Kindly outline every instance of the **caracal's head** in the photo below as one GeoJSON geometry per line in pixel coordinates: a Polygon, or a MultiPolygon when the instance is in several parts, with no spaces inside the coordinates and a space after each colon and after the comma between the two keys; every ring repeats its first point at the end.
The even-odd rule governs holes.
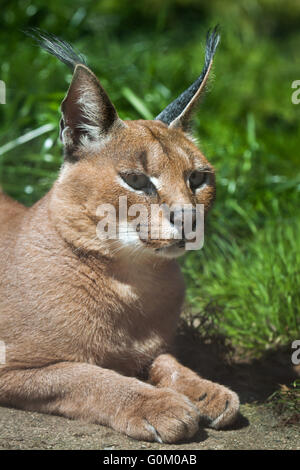
{"type": "Polygon", "coordinates": [[[205,86],[219,38],[216,28],[207,37],[205,65],[199,78],[154,120],[122,121],[101,84],[82,58],[76,54],[69,44],[53,36],[35,32],[34,36],[45,49],[73,68],[74,72],[71,84],[62,105],[62,114],[60,136],[64,146],[64,163],[51,195],[51,216],[59,232],[76,250],[100,252],[108,256],[122,256],[175,257],[183,254],[188,243],[194,243],[197,237],[197,223],[211,206],[215,195],[215,182],[214,169],[194,143],[189,126],[192,112],[205,86]]]}

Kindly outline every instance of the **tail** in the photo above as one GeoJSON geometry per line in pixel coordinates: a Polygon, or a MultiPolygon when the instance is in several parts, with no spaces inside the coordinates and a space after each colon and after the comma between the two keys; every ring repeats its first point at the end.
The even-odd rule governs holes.
{"type": "Polygon", "coordinates": [[[1,186],[0,187],[0,199],[2,199],[5,195],[6,197],[6,195],[3,190],[1,186]]]}
{"type": "Polygon", "coordinates": [[[6,194],[0,184],[0,199],[5,198],[9,197],[6,195],[8,194],[6,194]]]}

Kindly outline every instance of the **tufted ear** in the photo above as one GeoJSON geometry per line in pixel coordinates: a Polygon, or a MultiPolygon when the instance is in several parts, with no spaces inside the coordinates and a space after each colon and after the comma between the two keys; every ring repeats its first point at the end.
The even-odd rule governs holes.
{"type": "Polygon", "coordinates": [[[114,129],[124,126],[124,123],[120,120],[114,107],[105,91],[97,78],[87,65],[84,56],[76,52],[70,44],[52,34],[34,28],[24,32],[31,37],[45,50],[56,57],[72,69],[73,73],[72,81],[67,94],[61,105],[62,117],[60,124],[60,136],[65,148],[65,159],[74,160],[78,159],[78,154],[76,151],[81,147],[91,143],[101,142],[114,129]]]}
{"type": "Polygon", "coordinates": [[[77,64],[75,68],[71,84],[67,94],[61,105],[62,115],[60,136],[65,148],[65,152],[66,158],[71,158],[74,153],[80,146],[88,144],[92,142],[100,142],[114,129],[122,126],[122,122],[119,118],[116,111],[107,94],[94,74],[85,64],[77,64]]]}
{"type": "Polygon", "coordinates": [[[163,122],[171,127],[179,127],[184,130],[188,130],[191,118],[191,115],[206,85],[213,61],[214,55],[220,39],[219,28],[217,25],[212,31],[208,30],[206,41],[205,62],[201,74],[191,86],[186,90],[175,100],[166,107],[155,119],[163,122]]]}

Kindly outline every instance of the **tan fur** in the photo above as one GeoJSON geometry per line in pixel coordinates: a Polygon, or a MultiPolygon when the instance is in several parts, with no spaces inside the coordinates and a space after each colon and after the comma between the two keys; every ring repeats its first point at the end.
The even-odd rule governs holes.
{"type": "Polygon", "coordinates": [[[0,366],[0,403],[25,409],[58,414],[71,418],[85,419],[109,426],[134,438],[170,442],[192,437],[197,430],[200,416],[207,418],[213,427],[221,427],[232,422],[237,413],[239,404],[236,394],[222,386],[203,379],[181,365],[167,353],[174,335],[184,296],[184,285],[178,264],[168,253],[170,240],[148,240],[132,247],[117,240],[100,241],[96,235],[98,204],[110,203],[117,207],[119,195],[127,194],[129,204],[142,203],[150,207],[150,203],[203,203],[207,211],[213,202],[215,191],[213,168],[194,144],[181,129],[170,128],[158,121],[132,121],[116,125],[98,145],[82,140],[73,163],[66,161],[51,191],[29,210],[4,195],[0,195],[0,337],[6,346],[6,364],[0,366]],[[160,190],[152,197],[124,189],[118,181],[118,172],[138,170],[160,180],[160,190]],[[184,177],[186,173],[204,164],[211,169],[209,184],[196,195],[189,190],[184,177]],[[155,250],[162,247],[166,250],[159,255],[155,250]],[[149,383],[140,380],[148,377],[149,383]]]}

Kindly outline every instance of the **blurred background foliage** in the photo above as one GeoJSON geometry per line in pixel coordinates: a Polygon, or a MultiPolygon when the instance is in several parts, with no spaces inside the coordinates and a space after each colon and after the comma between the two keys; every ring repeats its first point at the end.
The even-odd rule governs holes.
{"type": "Polygon", "coordinates": [[[210,0],[80,0],[64,1],[0,0],[1,12],[0,49],[0,77],[7,85],[6,105],[0,105],[0,181],[6,192],[29,206],[47,192],[56,177],[61,163],[62,148],[58,139],[59,106],[72,76],[65,66],[39,49],[20,31],[29,27],[38,27],[64,38],[85,54],[91,67],[101,80],[123,119],[152,118],[192,82],[202,69],[206,29],[219,23],[222,29],[221,43],[217,52],[212,81],[195,119],[195,131],[200,147],[217,170],[217,202],[206,223],[206,239],[204,249],[199,252],[191,252],[181,261],[187,282],[187,308],[196,315],[211,315],[218,328],[236,344],[257,354],[266,349],[288,344],[300,335],[300,227],[299,212],[300,178],[299,125],[300,105],[291,104],[292,82],[300,78],[300,3],[293,0],[210,0]]]}

